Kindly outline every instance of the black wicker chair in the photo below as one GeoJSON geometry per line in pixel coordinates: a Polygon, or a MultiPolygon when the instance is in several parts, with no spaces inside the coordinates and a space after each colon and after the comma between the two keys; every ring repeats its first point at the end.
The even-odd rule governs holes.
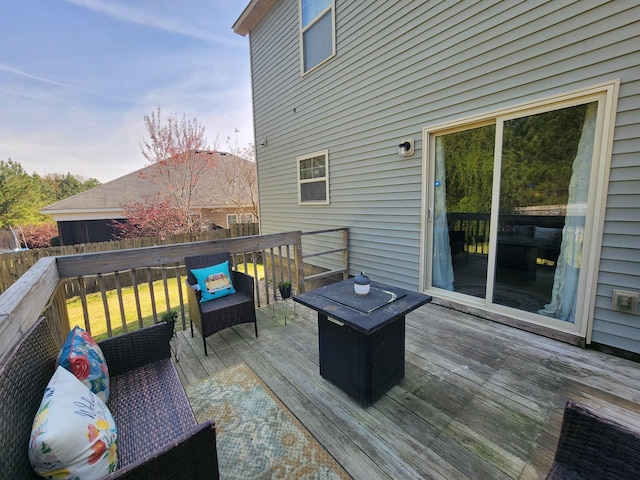
{"type": "Polygon", "coordinates": [[[566,403],[559,440],[553,464],[546,480],[575,480],[582,479],[599,480],[609,480],[638,479],[640,474],[640,434],[611,419],[605,418],[591,410],[570,401],[566,403]]]}
{"type": "Polygon", "coordinates": [[[204,268],[222,263],[230,258],[229,252],[222,252],[184,258],[187,271],[188,297],[189,312],[192,337],[194,323],[203,337],[204,353],[208,356],[206,337],[237,324],[248,323],[254,323],[256,337],[258,336],[258,332],[254,299],[254,279],[251,275],[231,270],[232,282],[236,293],[205,302],[200,302],[201,293],[191,288],[198,283],[191,271],[195,269],[204,268]]]}

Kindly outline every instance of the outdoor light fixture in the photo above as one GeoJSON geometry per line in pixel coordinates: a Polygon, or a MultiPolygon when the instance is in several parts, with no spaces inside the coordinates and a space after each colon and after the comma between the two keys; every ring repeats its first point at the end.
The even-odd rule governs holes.
{"type": "Polygon", "coordinates": [[[414,154],[414,140],[411,138],[407,139],[404,139],[402,143],[398,145],[398,154],[401,156],[410,156],[414,154]]]}

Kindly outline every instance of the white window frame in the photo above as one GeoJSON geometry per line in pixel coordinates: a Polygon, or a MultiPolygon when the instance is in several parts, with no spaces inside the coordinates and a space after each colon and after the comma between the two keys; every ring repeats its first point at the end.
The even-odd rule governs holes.
{"type": "Polygon", "coordinates": [[[255,223],[255,218],[253,213],[242,213],[240,214],[239,215],[240,219],[240,223],[255,223]]]}
{"type": "Polygon", "coordinates": [[[329,151],[326,149],[297,157],[296,168],[296,172],[298,187],[298,205],[325,205],[330,203],[329,192],[329,151]],[[325,156],[325,175],[322,177],[317,177],[303,180],[300,178],[301,164],[302,161],[319,156],[325,156]],[[318,182],[323,181],[325,182],[325,200],[302,201],[302,185],[310,183],[318,182]]]}
{"type": "MultiPolygon", "coordinates": [[[[610,169],[617,103],[620,81],[616,80],[605,83],[483,114],[437,125],[428,126],[423,129],[422,142],[429,147],[423,149],[423,170],[422,215],[426,220],[421,237],[420,270],[420,290],[456,302],[467,303],[456,294],[431,286],[431,269],[427,267],[432,249],[433,237],[431,215],[434,210],[433,199],[433,192],[429,185],[429,179],[433,178],[435,165],[434,159],[433,138],[444,133],[450,133],[504,120],[594,101],[599,101],[597,127],[598,134],[594,146],[594,166],[591,173],[595,173],[589,193],[588,221],[585,227],[585,243],[583,247],[583,269],[580,274],[578,305],[575,324],[523,312],[519,319],[558,331],[585,338],[586,343],[590,343],[593,323],[594,301],[596,292],[603,232],[609,174],[610,169]]],[[[491,312],[502,313],[500,307],[482,305],[480,302],[469,305],[491,312]]]]}
{"type": "Polygon", "coordinates": [[[241,214],[234,213],[230,214],[226,214],[227,229],[233,224],[244,223],[255,223],[255,218],[253,213],[243,213],[241,214]],[[245,222],[243,221],[245,218],[251,221],[245,222]]]}
{"type": "Polygon", "coordinates": [[[307,25],[303,27],[303,14],[302,12],[304,0],[299,0],[299,37],[300,59],[300,69],[303,76],[315,70],[332,58],[336,55],[336,35],[335,0],[330,0],[330,4],[322,11],[307,25]],[[330,12],[332,26],[331,33],[331,54],[307,70],[305,70],[304,45],[304,33],[309,29],[315,25],[317,21],[325,15],[329,10],[330,12]]]}

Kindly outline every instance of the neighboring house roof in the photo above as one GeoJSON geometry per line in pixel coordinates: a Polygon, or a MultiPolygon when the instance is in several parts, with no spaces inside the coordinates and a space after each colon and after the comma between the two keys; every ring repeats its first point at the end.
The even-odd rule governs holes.
{"type": "Polygon", "coordinates": [[[252,0],[232,27],[235,33],[244,36],[260,21],[263,16],[271,7],[274,4],[275,0],[252,0]]]}
{"type": "MultiPolygon", "coordinates": [[[[141,201],[146,197],[154,197],[159,193],[164,193],[163,187],[154,178],[154,171],[158,168],[157,164],[152,164],[143,168],[91,189],[42,208],[40,212],[44,214],[51,214],[56,221],[66,221],[123,218],[123,212],[122,204],[132,200],[141,201]]],[[[238,165],[254,163],[240,157],[224,152],[196,152],[197,155],[216,155],[213,166],[201,180],[193,204],[193,208],[223,209],[236,208],[239,204],[245,206],[252,206],[252,200],[249,195],[235,194],[233,200],[229,199],[226,193],[229,189],[221,185],[224,176],[219,174],[218,167],[223,163],[233,162],[238,165]]]]}

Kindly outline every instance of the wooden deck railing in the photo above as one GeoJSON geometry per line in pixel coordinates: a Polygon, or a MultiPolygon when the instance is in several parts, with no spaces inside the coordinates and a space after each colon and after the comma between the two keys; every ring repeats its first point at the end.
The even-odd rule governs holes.
{"type": "Polygon", "coordinates": [[[349,228],[337,228],[306,232],[302,233],[303,262],[309,274],[304,277],[305,288],[309,289],[314,288],[327,281],[334,281],[338,276],[345,280],[348,276],[349,254],[349,228]],[[329,265],[333,268],[313,268],[314,261],[308,259],[323,257],[322,265],[329,265]]]}
{"type": "Polygon", "coordinates": [[[348,228],[304,233],[304,237],[311,240],[309,259],[324,256],[324,262],[304,263],[302,232],[291,232],[111,251],[59,256],[43,257],[0,296],[0,356],[4,356],[12,347],[21,334],[28,330],[43,313],[58,325],[61,340],[72,325],[78,324],[93,334],[97,323],[103,324],[101,335],[112,336],[160,319],[163,312],[178,309],[182,323],[182,329],[186,327],[186,304],[184,257],[211,252],[230,251],[233,259],[233,268],[247,271],[256,278],[256,307],[268,305],[276,299],[277,282],[290,280],[295,292],[302,292],[312,282],[338,274],[346,278],[348,269],[348,228]],[[83,313],[70,319],[63,284],[69,281],[78,282],[83,313]],[[98,280],[102,313],[91,312],[82,285],[98,280]],[[125,314],[124,277],[133,289],[133,300],[136,305],[136,313],[132,319],[125,314]],[[140,307],[142,286],[148,290],[152,312],[149,316],[144,315],[140,307]],[[107,277],[113,278],[115,289],[107,289],[107,277]],[[161,271],[161,281],[156,281],[152,272],[161,271]],[[328,264],[332,268],[319,268],[322,263],[328,264]],[[170,294],[170,282],[177,297],[170,294]],[[343,265],[334,268],[338,258],[343,265]],[[321,245],[331,245],[331,248],[319,249],[321,245]],[[305,272],[314,272],[305,278],[305,272]]]}
{"type": "MultiPolygon", "coordinates": [[[[464,253],[481,254],[487,255],[488,251],[490,231],[490,219],[491,215],[488,213],[448,213],[447,216],[448,227],[450,231],[455,231],[462,232],[464,244],[464,253]]],[[[543,227],[563,228],[565,220],[565,215],[544,215],[538,214],[534,211],[529,211],[529,214],[501,214],[498,227],[498,231],[503,231],[506,225],[518,225],[533,224],[543,227]]]]}

